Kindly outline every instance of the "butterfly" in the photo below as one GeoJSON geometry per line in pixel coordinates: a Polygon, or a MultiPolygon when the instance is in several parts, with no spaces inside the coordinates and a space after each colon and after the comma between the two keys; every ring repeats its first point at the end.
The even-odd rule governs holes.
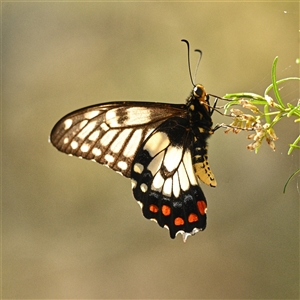
{"type": "Polygon", "coordinates": [[[201,83],[194,86],[185,104],[176,104],[128,101],[103,103],[82,108],[68,114],[58,121],[52,130],[50,136],[51,143],[60,151],[67,154],[94,161],[110,168],[126,177],[130,178],[134,197],[140,205],[145,218],[156,221],[159,226],[168,228],[172,240],[180,232],[185,242],[187,237],[205,229],[206,221],[207,201],[199,184],[200,180],[209,186],[216,187],[216,181],[208,163],[207,149],[207,139],[214,133],[213,123],[211,117],[213,110],[209,103],[209,96],[201,83]]]}

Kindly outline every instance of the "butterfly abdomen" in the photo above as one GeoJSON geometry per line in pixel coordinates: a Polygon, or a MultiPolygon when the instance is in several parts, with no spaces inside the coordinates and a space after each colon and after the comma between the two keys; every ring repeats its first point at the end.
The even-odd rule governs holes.
{"type": "Polygon", "coordinates": [[[207,144],[207,140],[213,133],[212,127],[213,123],[211,117],[211,112],[208,100],[204,87],[201,85],[197,85],[192,92],[190,97],[187,101],[191,126],[194,136],[192,156],[193,165],[194,171],[198,178],[207,185],[215,187],[216,185],[216,181],[212,172],[209,165],[207,152],[208,148],[207,144]]]}

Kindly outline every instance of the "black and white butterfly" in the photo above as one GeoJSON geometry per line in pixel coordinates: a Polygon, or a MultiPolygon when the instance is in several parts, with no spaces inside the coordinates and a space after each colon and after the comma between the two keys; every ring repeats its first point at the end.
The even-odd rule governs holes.
{"type": "Polygon", "coordinates": [[[98,104],[77,110],[60,119],[51,131],[50,141],[58,150],[67,154],[98,162],[131,179],[134,197],[140,205],[144,216],[148,219],[154,220],[162,227],[168,228],[172,239],[180,232],[185,242],[187,237],[205,229],[207,204],[205,197],[199,185],[199,180],[210,186],[216,186],[216,182],[213,174],[210,169],[207,157],[207,138],[214,132],[211,116],[213,110],[209,104],[209,96],[201,84],[196,84],[193,89],[185,104],[175,104],[144,102],[115,102],[98,104]]]}

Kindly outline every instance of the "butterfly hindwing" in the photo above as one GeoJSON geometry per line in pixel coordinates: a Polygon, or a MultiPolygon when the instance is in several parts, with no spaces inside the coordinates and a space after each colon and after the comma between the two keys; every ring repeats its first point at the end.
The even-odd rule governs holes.
{"type": "Polygon", "coordinates": [[[186,112],[182,109],[184,105],[142,102],[122,102],[106,103],[88,107],[72,112],[61,119],[54,127],[51,133],[50,139],[52,144],[59,150],[65,153],[86,159],[95,161],[99,163],[107,166],[127,177],[130,177],[131,166],[134,158],[140,146],[148,135],[165,120],[174,115],[183,116],[186,112]]]}
{"type": "Polygon", "coordinates": [[[131,175],[132,179],[132,185],[134,196],[141,205],[144,216],[148,219],[153,219],[162,227],[168,227],[171,238],[174,238],[178,232],[182,233],[185,241],[188,235],[194,234],[200,230],[204,230],[206,226],[206,200],[204,194],[198,184],[193,169],[191,148],[193,144],[193,135],[188,126],[187,120],[177,117],[173,117],[162,123],[157,129],[152,132],[141,146],[133,162],[131,175]]]}

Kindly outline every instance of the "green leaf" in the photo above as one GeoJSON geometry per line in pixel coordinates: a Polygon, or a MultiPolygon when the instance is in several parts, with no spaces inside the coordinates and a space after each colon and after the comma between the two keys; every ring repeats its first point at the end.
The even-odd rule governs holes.
{"type": "Polygon", "coordinates": [[[272,83],[274,91],[275,96],[278,102],[282,108],[286,108],[285,107],[279,93],[278,87],[276,79],[276,67],[278,59],[278,57],[275,57],[272,67],[272,83]]]}

